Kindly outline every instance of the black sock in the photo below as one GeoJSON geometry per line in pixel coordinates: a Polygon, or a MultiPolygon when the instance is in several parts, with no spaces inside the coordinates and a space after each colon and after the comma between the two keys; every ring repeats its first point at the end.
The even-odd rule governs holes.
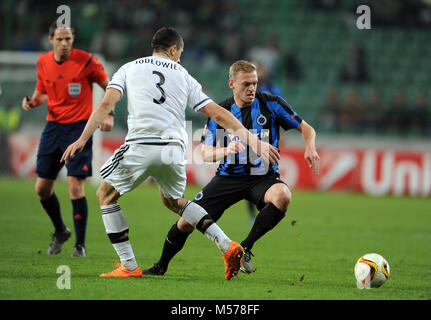
{"type": "Polygon", "coordinates": [[[241,246],[245,249],[250,250],[253,246],[256,241],[273,228],[282,220],[285,215],[285,212],[279,209],[274,205],[272,203],[268,203],[260,212],[256,217],[255,221],[246,239],[241,242],[241,246]]]}
{"type": "Polygon", "coordinates": [[[86,197],[82,197],[82,198],[71,200],[73,209],[73,217],[76,239],[75,246],[79,244],[85,247],[85,238],[87,221],[88,213],[88,207],[86,197]]]}
{"type": "Polygon", "coordinates": [[[54,192],[49,198],[40,201],[46,213],[47,213],[51,220],[55,228],[55,232],[60,232],[64,231],[66,227],[63,222],[61,215],[60,206],[58,199],[55,194],[54,192]]]}
{"type": "Polygon", "coordinates": [[[167,235],[166,239],[164,243],[162,254],[159,261],[158,260],[158,265],[165,270],[167,271],[168,265],[174,256],[183,248],[186,241],[190,233],[186,233],[179,230],[175,222],[169,231],[167,235]]]}
{"type": "Polygon", "coordinates": [[[256,216],[255,207],[254,203],[253,203],[249,201],[247,201],[247,205],[250,217],[253,218],[257,217],[256,216]]]}

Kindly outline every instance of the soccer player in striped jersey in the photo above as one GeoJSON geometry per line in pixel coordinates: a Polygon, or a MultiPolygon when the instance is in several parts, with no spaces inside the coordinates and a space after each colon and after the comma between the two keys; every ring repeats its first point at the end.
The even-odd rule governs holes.
{"type": "MultiPolygon", "coordinates": [[[[22,107],[25,111],[29,111],[47,102],[48,110],[46,125],[41,136],[37,156],[36,172],[37,176],[35,188],[37,194],[44,209],[50,218],[55,228],[51,243],[48,249],[48,254],[60,254],[64,242],[71,236],[71,231],[63,222],[58,199],[54,191],[54,186],[58,173],[63,166],[60,162],[61,156],[69,144],[78,138],[91,114],[93,109],[93,83],[97,83],[104,90],[110,80],[102,65],[92,53],[72,48],[75,37],[73,28],[58,27],[55,21],[49,28],[49,40],[53,47],[53,50],[41,55],[37,62],[37,81],[35,90],[32,97],[24,97],[22,101],[22,107]]],[[[73,217],[76,239],[72,256],[86,256],[85,239],[88,212],[87,201],[84,190],[85,179],[92,175],[92,141],[90,137],[81,154],[67,164],[67,179],[73,211],[73,217]]],[[[112,113],[104,118],[99,128],[103,131],[110,131],[114,122],[112,113]]]]}
{"type": "Polygon", "coordinates": [[[165,27],[158,30],[152,38],[152,56],[139,58],[124,65],[115,73],[107,88],[105,96],[96,108],[78,140],[69,146],[63,155],[62,161],[67,161],[77,156],[100,123],[121,97],[127,93],[128,103],[128,131],[125,142],[101,168],[102,181],[97,193],[105,227],[108,236],[122,263],[115,270],[99,275],[103,277],[141,277],[142,271],[138,265],[129,238],[129,227],[125,216],[118,202],[119,198],[136,187],[148,177],[152,176],[159,186],[162,201],[166,207],[179,214],[191,225],[217,244],[222,253],[225,264],[225,278],[229,280],[238,273],[243,250],[239,244],[229,239],[226,235],[199,205],[184,198],[186,183],[186,176],[184,152],[187,144],[187,136],[185,128],[185,112],[186,106],[211,118],[245,142],[267,161],[273,164],[279,160],[279,154],[275,147],[258,139],[253,135],[229,112],[212,101],[202,90],[202,86],[179,64],[184,45],[181,35],[174,29],[165,27]]]}
{"type": "MultiPolygon", "coordinates": [[[[208,118],[202,146],[202,156],[205,161],[221,161],[214,178],[195,196],[194,202],[206,210],[211,218],[216,222],[221,217],[225,210],[241,200],[248,200],[255,204],[259,212],[247,237],[240,243],[245,252],[241,262],[241,272],[250,273],[254,270],[251,260],[252,255],[251,250],[256,241],[277,225],[283,218],[291,200],[291,193],[287,184],[281,180],[277,163],[268,166],[265,162],[237,139],[225,131],[223,126],[208,118]]],[[[233,92],[233,96],[219,104],[234,115],[246,128],[260,139],[267,141],[278,150],[280,126],[283,130],[296,129],[301,133],[305,146],[304,157],[315,176],[319,174],[319,163],[320,159],[315,146],[315,130],[299,116],[285,100],[278,96],[256,91],[258,79],[255,65],[247,61],[239,60],[230,67],[229,76],[229,86],[233,92]]],[[[161,256],[158,262],[151,267],[143,270],[143,274],[154,275],[163,275],[167,270],[170,261],[183,247],[188,236],[195,229],[181,217],[170,229],[166,238],[161,256]]]]}

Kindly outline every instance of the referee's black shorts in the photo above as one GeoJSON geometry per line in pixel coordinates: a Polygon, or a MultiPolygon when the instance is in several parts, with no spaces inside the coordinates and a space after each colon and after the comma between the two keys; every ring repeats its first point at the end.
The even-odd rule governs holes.
{"type": "Polygon", "coordinates": [[[193,201],[203,207],[215,222],[221,217],[225,210],[234,204],[244,199],[254,203],[259,211],[266,205],[264,201],[264,196],[267,190],[274,184],[281,183],[287,184],[280,179],[279,175],[275,174],[259,176],[256,175],[248,176],[224,176],[218,175],[214,176],[210,182],[198,193],[193,201]]]}

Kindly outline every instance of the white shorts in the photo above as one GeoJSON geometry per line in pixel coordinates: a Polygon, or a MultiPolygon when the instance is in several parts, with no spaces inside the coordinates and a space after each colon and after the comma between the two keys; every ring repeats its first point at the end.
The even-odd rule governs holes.
{"type": "Polygon", "coordinates": [[[186,187],[186,174],[184,152],[181,146],[177,145],[123,144],[105,163],[100,170],[102,178],[122,195],[132,190],[149,177],[152,177],[160,187],[165,197],[176,199],[182,198],[186,187]]]}

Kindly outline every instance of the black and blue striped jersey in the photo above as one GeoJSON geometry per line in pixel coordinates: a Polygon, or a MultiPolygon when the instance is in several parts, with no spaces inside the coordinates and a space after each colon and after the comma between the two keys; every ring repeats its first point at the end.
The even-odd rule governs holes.
{"type": "MultiPolygon", "coordinates": [[[[278,149],[280,136],[279,129],[280,127],[286,130],[298,127],[301,123],[302,119],[284,99],[278,96],[266,93],[257,92],[256,97],[250,107],[241,108],[236,105],[233,97],[227,99],[219,104],[229,111],[252,133],[258,136],[259,139],[267,142],[274,146],[278,149]]],[[[216,175],[233,176],[262,175],[269,174],[279,174],[278,165],[265,165],[264,161],[251,150],[247,147],[244,151],[236,154],[227,156],[221,159],[216,175]]],[[[229,133],[223,128],[216,123],[213,119],[209,118],[206,125],[202,139],[202,143],[213,146],[227,147],[230,141],[239,139],[229,133]]]]}

